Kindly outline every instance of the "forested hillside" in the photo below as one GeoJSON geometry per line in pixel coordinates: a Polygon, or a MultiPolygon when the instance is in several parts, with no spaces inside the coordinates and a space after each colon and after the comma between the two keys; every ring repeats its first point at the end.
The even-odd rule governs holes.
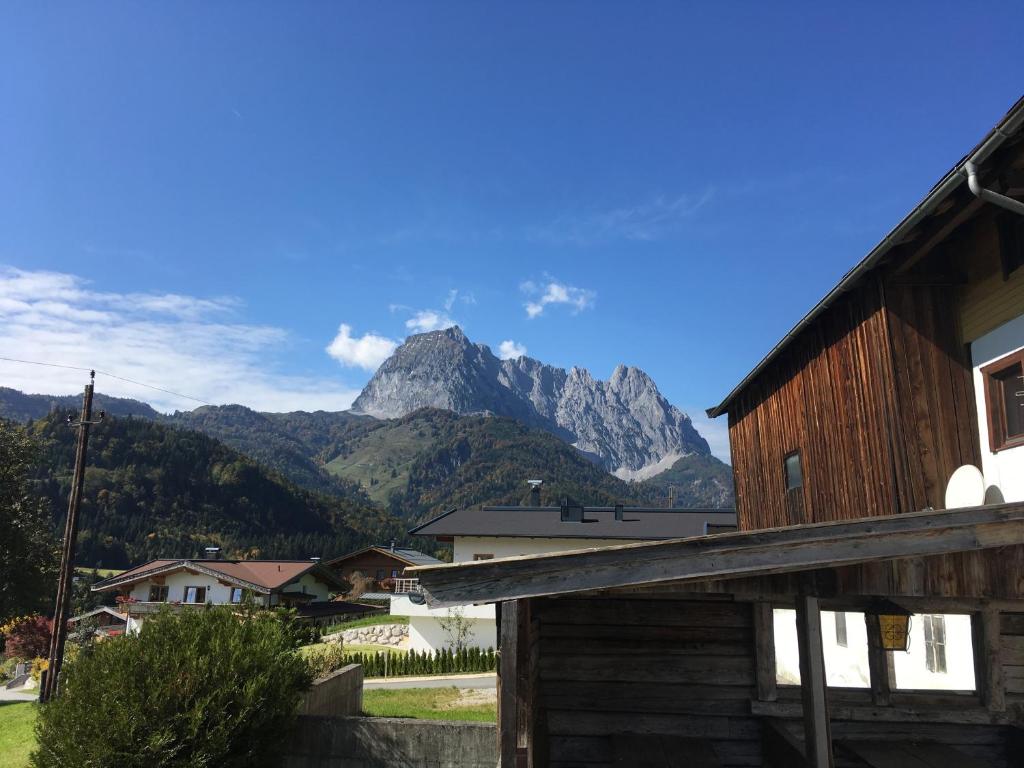
{"type": "MultiPolygon", "coordinates": [[[[174,428],[147,419],[110,417],[92,429],[80,527],[79,564],[120,568],[156,557],[201,556],[204,546],[222,546],[225,556],[289,558],[328,557],[371,543],[403,537],[403,527],[386,512],[354,499],[330,497],[300,488],[284,477],[220,442],[199,432],[174,428]]],[[[43,461],[35,478],[40,493],[49,500],[56,521],[63,517],[69,492],[74,456],[75,431],[65,424],[65,414],[58,411],[31,424],[29,431],[43,443],[43,461]]]]}

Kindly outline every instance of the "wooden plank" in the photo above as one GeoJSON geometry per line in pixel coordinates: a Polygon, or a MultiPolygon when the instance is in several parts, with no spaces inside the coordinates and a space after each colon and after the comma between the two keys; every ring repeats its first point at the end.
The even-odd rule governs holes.
{"type": "Polygon", "coordinates": [[[869,672],[872,701],[876,706],[889,706],[893,684],[894,671],[892,667],[890,654],[880,647],[873,639],[878,637],[880,632],[878,615],[865,611],[864,616],[868,641],[868,652],[869,672]]]}
{"type": "Polygon", "coordinates": [[[500,657],[499,661],[498,722],[499,762],[500,768],[516,768],[518,716],[517,675],[519,620],[519,601],[506,601],[501,606],[499,646],[500,657]]]}
{"type": "Polygon", "coordinates": [[[985,607],[980,614],[981,638],[977,640],[982,649],[983,665],[984,684],[980,686],[982,694],[982,701],[992,711],[1000,712],[1006,710],[1004,675],[1003,640],[1000,629],[1000,612],[990,607],[985,607]]]}
{"type": "MultiPolygon", "coordinates": [[[[829,714],[832,722],[843,721],[853,722],[902,724],[912,728],[915,724],[928,723],[955,725],[1009,725],[1013,719],[1005,713],[995,713],[976,706],[969,709],[942,709],[923,706],[893,706],[885,707],[841,705],[834,702],[830,693],[829,714]]],[[[759,716],[792,719],[803,718],[803,708],[800,702],[789,701],[781,702],[763,702],[751,701],[750,706],[751,713],[759,716]]]]}
{"type": "Polygon", "coordinates": [[[773,611],[772,604],[761,602],[752,604],[752,610],[754,633],[755,668],[759,700],[768,702],[777,700],[776,663],[773,611]]]}
{"type": "Polygon", "coordinates": [[[837,744],[840,748],[854,755],[871,768],[936,768],[932,764],[918,757],[911,746],[898,743],[884,742],[840,740],[837,744]]]}
{"type": "Polygon", "coordinates": [[[627,768],[720,768],[721,765],[710,743],[704,739],[688,738],[659,734],[618,733],[611,736],[613,765],[627,768]]]}
{"type": "Polygon", "coordinates": [[[833,762],[821,630],[821,616],[817,598],[809,595],[802,595],[797,601],[797,625],[800,661],[801,685],[803,700],[805,743],[808,762],[815,768],[832,768],[833,762]]]}
{"type": "Polygon", "coordinates": [[[918,513],[715,536],[583,550],[557,554],[527,556],[413,569],[433,606],[552,595],[641,584],[690,580],[697,582],[741,576],[767,575],[858,563],[1001,547],[1024,543],[1024,502],[992,506],[918,513]]]}

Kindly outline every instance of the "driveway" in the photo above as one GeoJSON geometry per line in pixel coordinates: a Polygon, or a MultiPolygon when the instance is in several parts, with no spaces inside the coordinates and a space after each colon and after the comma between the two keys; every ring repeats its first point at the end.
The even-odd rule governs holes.
{"type": "Polygon", "coordinates": [[[496,687],[496,676],[493,672],[482,674],[434,676],[414,677],[402,677],[385,679],[379,678],[367,679],[364,683],[364,689],[395,689],[449,687],[486,689],[496,687]]]}
{"type": "Polygon", "coordinates": [[[38,697],[37,691],[28,692],[17,690],[8,690],[0,686],[0,702],[29,701],[36,701],[38,697]]]}

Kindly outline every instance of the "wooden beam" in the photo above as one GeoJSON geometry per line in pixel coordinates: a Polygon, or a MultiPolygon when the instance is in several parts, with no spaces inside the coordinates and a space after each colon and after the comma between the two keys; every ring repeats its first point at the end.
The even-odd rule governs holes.
{"type": "Polygon", "coordinates": [[[806,759],[815,768],[832,768],[833,762],[826,684],[826,677],[821,634],[821,617],[818,598],[808,595],[801,595],[797,602],[797,623],[804,722],[806,759]]]}
{"type": "Polygon", "coordinates": [[[500,768],[515,768],[516,764],[518,721],[517,668],[518,658],[519,616],[519,603],[515,601],[506,601],[500,605],[499,659],[498,680],[498,724],[499,764],[500,768]]]}
{"type": "Polygon", "coordinates": [[[755,650],[756,676],[757,681],[758,699],[764,702],[773,702],[777,700],[776,660],[774,636],[774,630],[773,609],[770,603],[761,602],[752,604],[755,650]]]}
{"type": "Polygon", "coordinates": [[[934,223],[928,231],[923,234],[924,239],[918,247],[914,249],[912,253],[902,258],[896,274],[903,274],[930,252],[972,216],[981,209],[983,202],[979,199],[972,196],[956,213],[939,222],[934,223]]]}
{"type": "Polygon", "coordinates": [[[976,686],[981,696],[982,703],[992,712],[1002,712],[1006,710],[1001,628],[1001,613],[991,606],[986,606],[972,618],[972,628],[974,636],[976,668],[976,686]]]}
{"type": "Polygon", "coordinates": [[[876,706],[883,707],[889,706],[891,702],[891,692],[893,687],[891,657],[889,653],[879,646],[878,640],[880,635],[879,619],[876,614],[865,611],[864,615],[868,644],[868,655],[870,684],[872,701],[876,706]]]}
{"type": "Polygon", "coordinates": [[[690,538],[485,561],[418,567],[410,570],[419,580],[432,607],[535,597],[662,582],[708,581],[802,571],[884,560],[980,550],[1024,543],[1024,503],[1015,503],[942,511],[932,511],[690,538]]]}
{"type": "MultiPolygon", "coordinates": [[[[991,712],[976,705],[969,709],[937,708],[915,705],[880,707],[849,705],[836,705],[830,702],[829,715],[834,720],[848,722],[967,725],[1009,725],[1013,720],[1012,716],[1005,713],[991,712]]],[[[802,704],[796,701],[764,702],[751,701],[751,714],[755,716],[790,720],[803,718],[802,704]]]]}

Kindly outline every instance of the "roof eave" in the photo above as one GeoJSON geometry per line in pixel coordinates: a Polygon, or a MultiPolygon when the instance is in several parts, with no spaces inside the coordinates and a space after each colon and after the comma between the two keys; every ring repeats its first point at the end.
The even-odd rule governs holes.
{"type": "Polygon", "coordinates": [[[803,317],[728,394],[719,405],[706,409],[708,418],[715,418],[727,412],[732,402],[783,350],[798,335],[840,296],[852,288],[863,276],[880,262],[893,246],[900,243],[904,236],[927,216],[967,178],[964,167],[968,161],[980,165],[1024,124],[1024,98],[1021,98],[972,152],[966,156],[937,183],[923,200],[862,260],[842,278],[838,284],[803,317]]]}

